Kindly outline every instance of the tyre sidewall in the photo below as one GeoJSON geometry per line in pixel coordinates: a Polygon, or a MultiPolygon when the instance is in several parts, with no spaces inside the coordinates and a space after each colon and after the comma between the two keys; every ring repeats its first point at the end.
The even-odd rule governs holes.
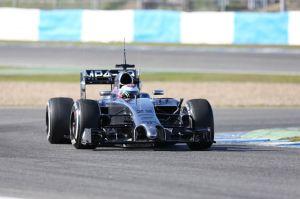
{"type": "Polygon", "coordinates": [[[209,148],[213,143],[214,141],[214,123],[213,112],[211,106],[207,100],[205,99],[195,99],[187,101],[186,106],[188,113],[191,117],[192,118],[191,122],[191,126],[193,129],[200,128],[210,128],[210,133],[205,134],[205,136],[201,139],[199,143],[192,143],[188,144],[191,149],[194,150],[201,150],[209,148]]]}
{"type": "Polygon", "coordinates": [[[86,128],[99,128],[99,120],[100,112],[99,107],[97,101],[91,100],[85,100],[81,99],[74,103],[70,119],[70,135],[71,141],[74,147],[78,149],[91,149],[96,147],[96,145],[95,144],[87,145],[82,145],[81,142],[82,136],[85,129],[86,128]],[[75,128],[71,126],[74,121],[75,118],[75,128]]]}
{"type": "Polygon", "coordinates": [[[46,111],[46,128],[47,138],[49,142],[53,144],[57,144],[68,143],[69,139],[65,138],[69,135],[69,130],[68,125],[70,112],[72,107],[73,101],[71,98],[52,98],[47,102],[46,111]]]}

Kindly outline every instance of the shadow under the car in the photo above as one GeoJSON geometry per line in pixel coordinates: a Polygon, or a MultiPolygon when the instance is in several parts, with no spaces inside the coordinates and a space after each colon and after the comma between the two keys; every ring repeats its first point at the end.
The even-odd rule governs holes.
{"type": "MultiPolygon", "coordinates": [[[[132,146],[128,147],[117,147],[119,146],[111,147],[100,147],[93,150],[96,151],[159,151],[180,152],[195,152],[191,150],[190,150],[187,145],[183,144],[179,144],[177,145],[159,148],[155,147],[136,147],[132,146]]],[[[264,147],[249,145],[236,145],[230,144],[232,145],[214,145],[210,148],[206,150],[201,150],[203,151],[207,151],[230,152],[240,152],[259,151],[276,151],[280,150],[273,147],[264,147]]]]}
{"type": "Polygon", "coordinates": [[[251,145],[238,145],[232,144],[230,145],[218,145],[212,146],[210,150],[212,151],[216,151],[233,152],[241,152],[258,151],[279,151],[279,149],[274,147],[259,146],[251,145]]]}

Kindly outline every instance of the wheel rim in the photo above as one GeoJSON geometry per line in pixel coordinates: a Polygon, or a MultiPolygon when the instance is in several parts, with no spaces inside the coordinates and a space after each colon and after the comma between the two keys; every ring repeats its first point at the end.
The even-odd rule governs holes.
{"type": "Polygon", "coordinates": [[[75,139],[77,134],[76,131],[76,113],[75,111],[73,117],[72,128],[73,138],[75,139]]]}
{"type": "Polygon", "coordinates": [[[77,142],[78,130],[78,124],[79,126],[78,121],[79,121],[78,118],[78,112],[76,109],[72,114],[71,118],[71,122],[70,131],[71,133],[70,137],[71,135],[71,140],[72,144],[75,144],[77,142]]]}
{"type": "Polygon", "coordinates": [[[48,103],[46,110],[46,127],[47,139],[49,140],[50,136],[50,132],[51,126],[50,128],[51,123],[50,119],[51,117],[49,109],[49,105],[48,103]]]}

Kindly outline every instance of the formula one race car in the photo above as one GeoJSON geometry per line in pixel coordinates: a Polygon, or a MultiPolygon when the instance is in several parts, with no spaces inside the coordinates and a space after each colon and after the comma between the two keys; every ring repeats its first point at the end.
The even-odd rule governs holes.
{"type": "Polygon", "coordinates": [[[212,108],[207,100],[203,99],[196,99],[188,100],[185,106],[182,106],[183,99],[178,100],[171,98],[157,98],[155,96],[164,94],[163,90],[154,90],[152,98],[148,93],[140,92],[141,84],[138,71],[134,69],[134,65],[126,64],[126,58],[124,64],[116,65],[116,69],[108,70],[86,70],[80,73],[80,77],[81,99],[74,102],[72,98],[52,98],[48,101],[46,109],[46,128],[48,141],[52,144],[66,143],[71,142],[74,147],[78,149],[93,149],[97,147],[119,145],[123,146],[138,145],[149,145],[158,147],[162,147],[178,143],[186,143],[191,150],[204,150],[210,148],[214,141],[214,124],[212,108]],[[100,100],[94,100],[86,99],[86,86],[92,84],[106,84],[110,85],[110,91],[100,91],[100,100]]]}

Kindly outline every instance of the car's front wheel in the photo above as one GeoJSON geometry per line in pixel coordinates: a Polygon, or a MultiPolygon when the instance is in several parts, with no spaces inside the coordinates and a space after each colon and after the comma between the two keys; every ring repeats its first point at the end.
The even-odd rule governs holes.
{"type": "Polygon", "coordinates": [[[74,147],[78,149],[92,149],[96,148],[98,143],[97,143],[93,141],[91,143],[87,143],[83,144],[82,141],[82,137],[85,129],[99,129],[99,124],[100,110],[97,101],[85,99],[81,99],[77,101],[76,101],[73,106],[72,108],[70,120],[70,136],[71,142],[74,147]]]}
{"type": "Polygon", "coordinates": [[[187,101],[186,106],[188,113],[191,117],[192,118],[191,125],[193,129],[199,129],[204,128],[210,130],[202,134],[203,135],[198,138],[201,139],[197,142],[188,143],[189,148],[192,150],[205,150],[210,148],[214,142],[214,123],[213,112],[210,104],[207,100],[203,99],[195,99],[187,101]]]}

